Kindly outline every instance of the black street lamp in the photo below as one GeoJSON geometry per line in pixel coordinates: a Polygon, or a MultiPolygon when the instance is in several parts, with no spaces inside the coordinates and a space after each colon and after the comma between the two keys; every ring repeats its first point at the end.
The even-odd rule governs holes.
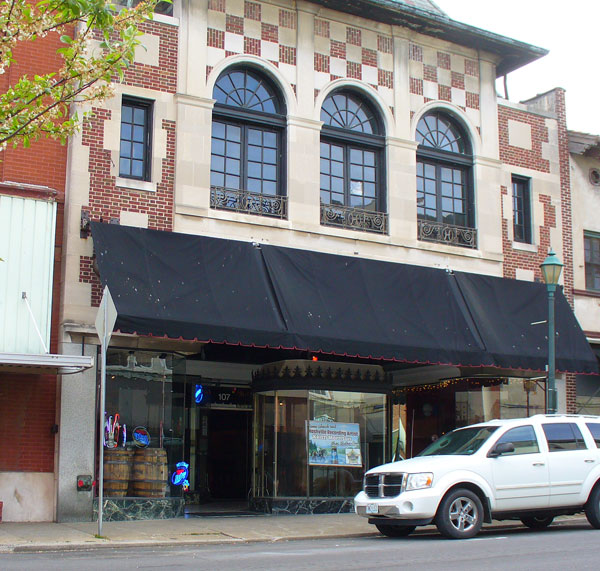
{"type": "Polygon", "coordinates": [[[557,413],[557,397],[555,377],[555,293],[563,265],[551,247],[549,254],[540,267],[544,280],[547,286],[549,306],[548,307],[548,370],[547,393],[547,413],[557,413]]]}

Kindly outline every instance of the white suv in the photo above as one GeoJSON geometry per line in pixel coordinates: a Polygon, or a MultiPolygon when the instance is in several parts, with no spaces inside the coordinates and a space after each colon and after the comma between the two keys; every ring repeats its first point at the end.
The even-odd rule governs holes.
{"type": "Polygon", "coordinates": [[[392,537],[407,536],[418,526],[434,523],[443,535],[450,538],[470,538],[478,533],[484,522],[491,523],[492,519],[519,519],[527,526],[540,529],[549,526],[555,516],[584,511],[590,524],[600,530],[600,417],[571,415],[539,415],[524,419],[494,420],[458,429],[444,435],[412,459],[386,464],[369,470],[364,477],[364,488],[355,498],[355,512],[367,518],[382,534],[392,537]]]}

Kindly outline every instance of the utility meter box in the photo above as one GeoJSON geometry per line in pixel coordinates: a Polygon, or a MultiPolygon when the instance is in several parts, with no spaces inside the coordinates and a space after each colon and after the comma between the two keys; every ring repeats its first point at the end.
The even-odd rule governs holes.
{"type": "Polygon", "coordinates": [[[93,484],[93,480],[91,475],[77,475],[77,491],[91,491],[93,484]]]}

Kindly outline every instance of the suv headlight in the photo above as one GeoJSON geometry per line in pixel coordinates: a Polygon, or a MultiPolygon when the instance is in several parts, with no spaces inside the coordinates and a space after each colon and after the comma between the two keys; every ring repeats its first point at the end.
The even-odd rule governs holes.
{"type": "Polygon", "coordinates": [[[408,491],[428,488],[432,486],[433,480],[433,473],[417,473],[413,474],[408,474],[406,482],[406,486],[405,490],[408,491]]]}

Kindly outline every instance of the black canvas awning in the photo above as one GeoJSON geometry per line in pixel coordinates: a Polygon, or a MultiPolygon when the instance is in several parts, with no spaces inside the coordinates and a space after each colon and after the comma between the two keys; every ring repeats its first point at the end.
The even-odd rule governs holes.
{"type": "MultiPolygon", "coordinates": [[[[116,329],[128,333],[260,347],[285,348],[413,363],[543,370],[547,359],[547,326],[530,324],[547,318],[547,299],[545,285],[429,268],[229,240],[94,223],[92,233],[101,279],[110,289],[118,311],[116,329]]],[[[557,368],[562,371],[597,373],[596,360],[563,294],[557,293],[557,368]]]]}

